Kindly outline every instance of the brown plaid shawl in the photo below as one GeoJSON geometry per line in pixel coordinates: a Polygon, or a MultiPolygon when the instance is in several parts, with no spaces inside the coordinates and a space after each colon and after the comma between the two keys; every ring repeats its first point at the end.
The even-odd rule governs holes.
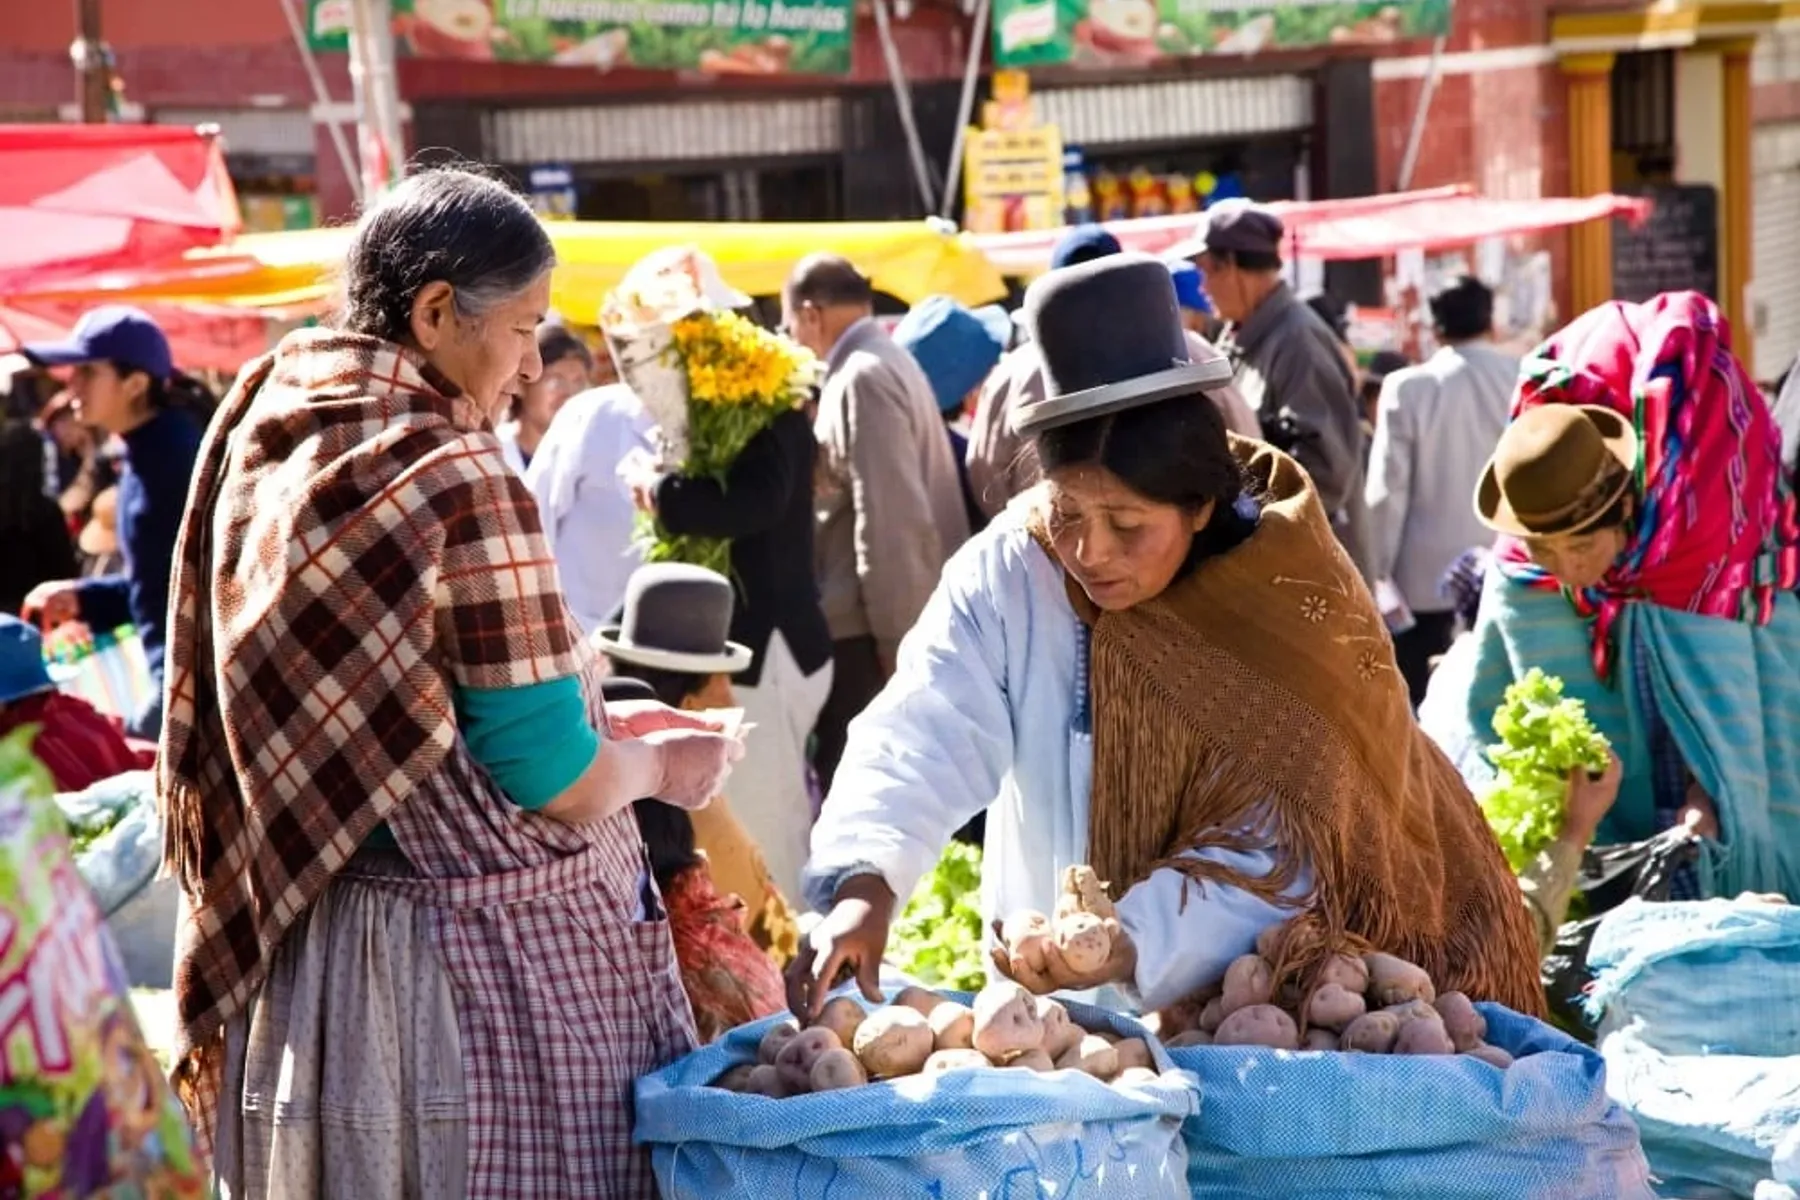
{"type": "Polygon", "coordinates": [[[369,834],[440,764],[456,740],[451,687],[512,687],[579,673],[581,642],[568,623],[553,563],[531,496],[505,464],[484,415],[418,357],[377,339],[309,329],[289,335],[274,353],[247,367],[206,433],[176,554],[168,661],[168,706],[157,781],[166,827],[165,859],[193,910],[178,932],[176,984],[180,1030],[173,1081],[198,1124],[211,1130],[226,1024],[257,993],[280,940],[369,834]]]}

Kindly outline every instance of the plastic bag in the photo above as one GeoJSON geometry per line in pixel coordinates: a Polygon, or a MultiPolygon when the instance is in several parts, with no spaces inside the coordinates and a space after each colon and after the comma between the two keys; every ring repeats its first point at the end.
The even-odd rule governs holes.
{"type": "Polygon", "coordinates": [[[1584,856],[1576,891],[1584,899],[1587,917],[1561,925],[1552,950],[1542,958],[1540,972],[1553,1020],[1566,1032],[1592,1046],[1597,1033],[1585,999],[1594,977],[1588,965],[1589,947],[1604,915],[1631,898],[1666,902],[1674,873],[1698,859],[1699,843],[1684,829],[1674,828],[1643,842],[1589,849],[1584,856]]]}
{"type": "Polygon", "coordinates": [[[77,856],[77,866],[93,891],[104,915],[110,917],[148,887],[154,881],[162,860],[162,825],[155,798],[153,772],[136,771],[106,779],[80,792],[58,793],[54,799],[73,829],[104,828],[77,856]]]}
{"type": "Polygon", "coordinates": [[[1191,1196],[1211,1200],[1329,1196],[1337,1200],[1399,1196],[1429,1196],[1439,1200],[1639,1200],[1653,1195],[1638,1135],[1629,1118],[1606,1097],[1606,1068],[1596,1053],[1551,1027],[1493,1004],[1481,1004],[1490,1042],[1516,1056],[1515,1064],[1503,1071],[1468,1056],[1404,1056],[1333,1052],[1285,1052],[1256,1047],[1204,1047],[1171,1051],[1173,1062],[1199,1076],[1206,1103],[1186,1124],[1191,1196]]]}
{"type": "Polygon", "coordinates": [[[187,1124],[137,1026],[115,951],[92,895],[77,873],[47,772],[29,755],[30,728],[0,742],[0,1196],[67,1200],[98,1195],[197,1198],[206,1195],[207,1181],[187,1124]]]}
{"type": "Polygon", "coordinates": [[[140,639],[134,627],[124,626],[112,631],[95,631],[85,638],[59,632],[51,637],[45,654],[60,691],[85,699],[99,711],[130,722],[144,709],[154,693],[154,683],[140,639]]]}
{"type": "MultiPolygon", "coordinates": [[[[1091,1200],[1171,1200],[1188,1195],[1180,1122],[1200,1107],[1194,1077],[1172,1069],[1167,1054],[1134,1021],[1103,1010],[1070,1003],[1070,1015],[1083,1025],[1149,1040],[1163,1074],[1155,1083],[1119,1088],[1077,1072],[967,1071],[903,1079],[819,1095],[777,1100],[705,1087],[732,1065],[753,1061],[761,1036],[779,1017],[749,1025],[638,1082],[635,1141],[649,1145],[663,1200],[790,1196],[818,1200],[917,1197],[1071,1196],[1091,1200]]],[[[969,1001],[966,993],[944,992],[945,997],[969,1001]]]]}

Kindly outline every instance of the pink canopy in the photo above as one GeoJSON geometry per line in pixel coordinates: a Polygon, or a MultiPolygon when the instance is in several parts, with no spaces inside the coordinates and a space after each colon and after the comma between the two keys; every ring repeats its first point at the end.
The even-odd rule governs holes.
{"type": "Polygon", "coordinates": [[[176,258],[189,248],[217,244],[242,227],[235,195],[217,140],[188,127],[116,125],[0,125],[0,284],[0,297],[19,294],[52,282],[101,271],[141,268],[176,258]]]}
{"type": "MultiPolygon", "coordinates": [[[[1482,198],[1466,187],[1460,186],[1340,200],[1271,203],[1268,207],[1280,215],[1287,230],[1286,255],[1328,260],[1386,257],[1407,249],[1429,250],[1468,244],[1492,237],[1531,233],[1622,215],[1638,221],[1649,213],[1649,201],[1610,194],[1592,197],[1507,200],[1482,198]]],[[[972,241],[1005,274],[1032,275],[1047,268],[1054,246],[1068,230],[1064,229],[972,236],[972,241]]],[[[1191,214],[1105,223],[1126,249],[1155,254],[1166,252],[1198,232],[1200,217],[1191,214]]]]}

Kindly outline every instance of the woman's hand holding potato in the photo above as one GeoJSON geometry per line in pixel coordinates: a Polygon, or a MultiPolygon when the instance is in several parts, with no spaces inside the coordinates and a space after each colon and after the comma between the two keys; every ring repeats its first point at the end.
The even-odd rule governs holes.
{"type": "Polygon", "coordinates": [[[993,925],[996,942],[991,954],[999,974],[1042,996],[1060,990],[1083,990],[1132,979],[1136,966],[1136,949],[1116,918],[1100,918],[1085,913],[1044,923],[1055,927],[1047,931],[1016,917],[993,925]],[[1032,931],[1021,935],[1020,930],[1028,928],[1032,931]]]}

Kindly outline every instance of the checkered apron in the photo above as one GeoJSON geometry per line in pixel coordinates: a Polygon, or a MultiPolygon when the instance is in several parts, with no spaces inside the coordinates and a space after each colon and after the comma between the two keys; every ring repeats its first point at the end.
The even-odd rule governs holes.
{"type": "MultiPolygon", "coordinates": [[[[666,918],[629,807],[596,826],[578,829],[517,810],[459,747],[389,822],[418,879],[359,878],[364,885],[395,892],[428,909],[437,950],[455,991],[468,1109],[469,1195],[476,1197],[654,1197],[648,1154],[631,1146],[631,1095],[636,1078],[694,1049],[696,1041],[666,918]]],[[[595,720],[603,721],[595,687],[595,720]]]]}

